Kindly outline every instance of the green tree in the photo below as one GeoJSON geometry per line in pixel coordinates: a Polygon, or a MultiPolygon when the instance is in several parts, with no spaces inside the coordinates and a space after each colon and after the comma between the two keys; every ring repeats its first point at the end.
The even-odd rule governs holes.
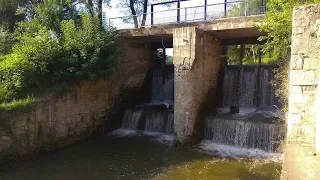
{"type": "MultiPolygon", "coordinates": [[[[91,14],[87,11],[83,11],[79,12],[75,6],[74,1],[50,0],[43,0],[37,4],[34,4],[32,8],[34,15],[27,20],[19,23],[15,29],[14,36],[15,43],[11,50],[2,50],[0,45],[0,50],[5,53],[0,54],[0,102],[7,101],[17,98],[22,98],[32,94],[36,95],[45,90],[52,89],[62,83],[82,79],[95,79],[101,77],[108,77],[115,68],[115,60],[119,50],[117,41],[120,33],[112,29],[102,30],[97,10],[93,12],[96,14],[91,14]]],[[[1,32],[1,36],[7,35],[1,32]]]]}
{"type": "MultiPolygon", "coordinates": [[[[125,18],[124,21],[127,22],[133,20],[134,26],[136,28],[140,27],[139,26],[138,16],[141,15],[142,15],[142,20],[140,25],[143,26],[145,26],[147,17],[148,7],[151,3],[150,4],[150,0],[120,0],[120,1],[117,7],[121,9],[124,9],[127,14],[130,14],[130,18],[125,18]]],[[[155,2],[162,2],[167,0],[155,0],[157,1],[152,1],[155,2]]],[[[172,4],[166,4],[166,6],[170,6],[172,4]]]]}
{"type": "Polygon", "coordinates": [[[279,87],[278,88],[276,93],[283,103],[286,104],[289,90],[289,71],[290,51],[292,28],[292,20],[293,8],[300,5],[312,3],[319,3],[320,0],[269,0],[267,5],[268,9],[266,16],[257,23],[257,27],[262,31],[266,32],[267,36],[260,37],[260,41],[261,40],[267,41],[263,47],[263,52],[269,55],[270,60],[276,60],[279,67],[276,71],[275,75],[276,79],[275,86],[279,87]]]}
{"type": "Polygon", "coordinates": [[[6,30],[10,30],[8,31],[13,32],[14,30],[15,24],[20,21],[24,20],[25,17],[23,13],[19,13],[17,12],[20,6],[21,7],[22,7],[26,5],[26,1],[22,0],[0,0],[0,28],[6,30]]]}

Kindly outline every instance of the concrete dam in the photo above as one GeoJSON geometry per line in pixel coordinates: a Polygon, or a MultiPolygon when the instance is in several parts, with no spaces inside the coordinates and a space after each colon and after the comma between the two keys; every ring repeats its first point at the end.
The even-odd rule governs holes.
{"type": "MultiPolygon", "coordinates": [[[[262,45],[258,38],[267,34],[258,30],[255,25],[263,17],[266,10],[265,1],[261,1],[260,11],[255,11],[245,8],[240,10],[238,14],[227,13],[228,8],[244,6],[243,1],[239,1],[195,7],[180,7],[180,1],[175,1],[178,5],[173,18],[158,19],[155,11],[137,17],[125,25],[122,17],[109,19],[109,24],[118,27],[122,35],[120,44],[124,51],[117,60],[117,69],[109,79],[80,82],[65,93],[42,99],[24,111],[0,114],[0,156],[5,160],[15,157],[22,158],[45,152],[48,147],[54,149],[69,147],[48,155],[40,156],[32,160],[0,168],[0,179],[24,178],[39,179],[39,176],[52,177],[52,164],[56,164],[53,179],[68,179],[71,172],[77,172],[73,179],[83,178],[88,179],[103,178],[120,179],[192,179],[196,178],[209,179],[276,179],[282,172],[290,172],[288,176],[293,178],[316,177],[317,152],[320,148],[319,114],[316,110],[319,106],[319,55],[319,6],[298,7],[294,10],[293,21],[292,48],[289,71],[289,81],[278,83],[274,73],[279,67],[274,64],[262,63],[262,52],[260,48],[254,63],[247,65],[244,52],[235,57],[236,63],[230,61],[230,50],[234,47],[242,51],[248,45],[262,45]],[[288,102],[282,103],[276,94],[278,85],[286,85],[289,96],[288,102]],[[166,53],[169,49],[173,52],[170,58],[166,53]],[[99,138],[90,138],[93,134],[100,134],[99,138]],[[83,140],[80,144],[70,145],[83,140]],[[41,175],[31,172],[43,172],[41,175]]],[[[159,13],[169,14],[167,10],[159,13]]]]}

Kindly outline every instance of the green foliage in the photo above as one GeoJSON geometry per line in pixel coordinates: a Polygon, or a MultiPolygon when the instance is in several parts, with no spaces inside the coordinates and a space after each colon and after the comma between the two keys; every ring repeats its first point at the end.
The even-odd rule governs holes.
{"type": "Polygon", "coordinates": [[[289,79],[289,62],[292,29],[292,19],[293,9],[295,6],[312,3],[319,3],[320,0],[269,0],[268,4],[268,10],[264,19],[258,21],[257,26],[261,31],[267,32],[268,35],[260,38],[260,40],[267,41],[263,47],[263,52],[269,56],[271,60],[276,60],[279,68],[275,73],[276,83],[274,82],[277,88],[277,95],[283,103],[283,104],[287,104],[288,91],[289,79]]]}
{"type": "Polygon", "coordinates": [[[1,60],[1,56],[7,54],[11,52],[12,46],[13,46],[15,41],[14,40],[14,35],[8,31],[5,30],[0,28],[0,62],[1,60]]]}
{"type": "Polygon", "coordinates": [[[173,56],[168,56],[167,54],[166,59],[166,64],[173,64],[173,56]]]}
{"type": "Polygon", "coordinates": [[[17,22],[24,20],[25,17],[24,14],[18,13],[17,12],[18,9],[26,3],[26,0],[0,0],[0,28],[5,28],[3,29],[13,31],[16,23],[17,22]]]}
{"type": "MultiPolygon", "coordinates": [[[[259,63],[259,51],[261,50],[262,46],[260,45],[244,45],[243,51],[243,55],[242,64],[245,65],[258,65],[259,63]]],[[[240,63],[241,51],[241,46],[239,45],[235,45],[237,46],[228,46],[228,54],[227,52],[228,60],[228,64],[231,65],[237,65],[240,63]]],[[[276,64],[276,60],[275,60],[267,53],[263,53],[265,54],[261,54],[261,64],[276,64]]]]}
{"type": "Polygon", "coordinates": [[[115,30],[110,29],[107,31],[101,31],[99,27],[99,21],[97,17],[91,17],[83,13],[82,16],[82,22],[79,27],[73,20],[61,22],[62,32],[61,40],[62,40],[64,52],[63,54],[67,54],[68,62],[63,57],[61,61],[66,70],[67,70],[65,75],[73,77],[78,76],[88,79],[94,79],[98,77],[102,77],[110,75],[114,68],[116,56],[118,53],[118,45],[116,40],[119,36],[115,30]]]}
{"type": "Polygon", "coordinates": [[[226,16],[229,17],[236,17],[243,16],[248,15],[246,16],[253,15],[257,15],[263,13],[264,11],[262,3],[262,2],[266,0],[250,0],[246,1],[242,1],[244,2],[236,1],[233,3],[229,2],[228,9],[226,16]]]}
{"type": "MultiPolygon", "coordinates": [[[[71,7],[65,1],[55,0],[44,0],[39,5],[34,7],[35,17],[28,21],[19,23],[14,34],[14,38],[17,42],[13,46],[12,50],[3,50],[5,55],[0,56],[0,102],[13,100],[11,99],[23,98],[29,95],[36,95],[48,89],[58,89],[54,87],[67,82],[83,79],[88,79],[92,80],[101,77],[108,77],[115,68],[115,59],[119,52],[118,43],[117,41],[119,34],[116,30],[112,29],[105,30],[101,29],[99,20],[96,16],[92,16],[87,13],[83,12],[78,16],[74,16],[75,13],[71,9],[68,14],[64,11],[67,7],[71,7]]],[[[0,44],[0,51],[2,46],[0,44]]]]}
{"type": "Polygon", "coordinates": [[[258,22],[257,25],[261,31],[267,32],[269,35],[259,38],[264,41],[265,39],[266,43],[263,50],[273,55],[275,59],[283,59],[287,57],[290,52],[291,39],[292,29],[292,19],[293,9],[295,6],[312,3],[319,3],[320,0],[289,0],[291,1],[285,0],[269,0],[268,5],[268,10],[266,14],[265,18],[258,22]]]}
{"type": "Polygon", "coordinates": [[[3,111],[14,110],[19,109],[23,109],[29,106],[34,102],[35,102],[35,99],[28,97],[27,98],[18,100],[14,100],[8,103],[5,102],[0,104],[0,112],[3,111]]]}

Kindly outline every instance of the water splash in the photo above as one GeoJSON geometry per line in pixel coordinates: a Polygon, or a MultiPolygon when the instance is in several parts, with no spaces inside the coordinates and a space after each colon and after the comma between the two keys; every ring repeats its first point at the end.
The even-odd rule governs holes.
{"type": "Polygon", "coordinates": [[[124,114],[122,121],[122,129],[141,130],[145,131],[158,132],[170,134],[173,134],[174,130],[173,124],[174,118],[174,116],[172,110],[168,109],[153,107],[152,108],[147,106],[148,107],[142,108],[137,108],[127,109],[124,114]]]}
{"type": "MultiPolygon", "coordinates": [[[[228,118],[224,118],[213,116],[209,116],[206,118],[205,133],[205,139],[210,140],[215,143],[230,145],[238,147],[256,149],[260,149],[269,152],[280,152],[281,143],[285,136],[285,125],[280,123],[272,123],[258,122],[247,120],[247,121],[228,118]]],[[[255,118],[257,119],[263,118],[261,117],[255,118]]]]}
{"type": "Polygon", "coordinates": [[[239,147],[223,144],[215,143],[211,141],[207,140],[205,140],[200,143],[199,148],[200,151],[211,155],[215,155],[217,156],[229,158],[233,158],[237,159],[240,158],[261,159],[269,160],[277,162],[281,161],[283,158],[283,154],[279,153],[272,153],[268,152],[258,149],[252,149],[239,147]]]}
{"type": "Polygon", "coordinates": [[[138,129],[138,126],[140,121],[142,117],[143,110],[139,109],[135,110],[131,109],[127,109],[124,114],[122,121],[122,128],[127,129],[138,129]]]}

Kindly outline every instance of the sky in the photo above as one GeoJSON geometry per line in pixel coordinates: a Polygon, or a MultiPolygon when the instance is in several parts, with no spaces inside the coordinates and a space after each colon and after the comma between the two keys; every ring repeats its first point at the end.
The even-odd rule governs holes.
{"type": "MultiPolygon", "coordinates": [[[[124,16],[126,14],[123,12],[124,11],[117,8],[116,7],[119,2],[119,0],[111,0],[110,7],[104,6],[104,9],[107,14],[108,19],[109,18],[118,17],[124,16]]],[[[189,0],[187,1],[181,2],[181,7],[186,7],[199,6],[204,5],[204,0],[189,0]]],[[[210,4],[222,3],[225,1],[223,0],[207,0],[207,3],[210,4]]],[[[155,11],[159,11],[169,9],[168,7],[158,6],[159,7],[155,7],[155,11]]],[[[175,4],[174,6],[170,7],[172,10],[172,8],[176,8],[175,4]]],[[[171,0],[166,0],[169,1],[171,0]]]]}

